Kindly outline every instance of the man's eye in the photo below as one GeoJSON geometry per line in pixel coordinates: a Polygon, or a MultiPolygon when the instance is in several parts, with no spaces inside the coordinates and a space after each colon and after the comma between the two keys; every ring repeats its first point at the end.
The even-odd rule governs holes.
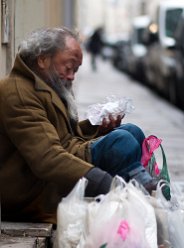
{"type": "Polygon", "coordinates": [[[72,65],[68,65],[67,67],[66,65],[66,70],[72,70],[73,68],[73,66],[72,65]]]}

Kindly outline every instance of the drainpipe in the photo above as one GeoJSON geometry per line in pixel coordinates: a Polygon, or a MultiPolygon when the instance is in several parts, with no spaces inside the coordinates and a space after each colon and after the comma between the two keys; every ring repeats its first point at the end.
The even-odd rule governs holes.
{"type": "Polygon", "coordinates": [[[1,234],[1,194],[0,196],[0,236],[1,234]]]}
{"type": "Polygon", "coordinates": [[[75,22],[74,24],[75,16],[75,0],[64,0],[64,26],[65,26],[71,29],[74,28],[75,22]]]}

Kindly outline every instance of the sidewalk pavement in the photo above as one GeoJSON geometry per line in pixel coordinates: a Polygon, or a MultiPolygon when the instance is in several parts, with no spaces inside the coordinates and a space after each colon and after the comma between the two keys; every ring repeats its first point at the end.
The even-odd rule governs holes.
{"type": "MultiPolygon", "coordinates": [[[[83,64],[79,70],[78,74],[74,83],[74,87],[78,106],[80,119],[84,119],[86,110],[89,105],[95,103],[102,102],[106,96],[114,95],[130,97],[133,101],[135,109],[132,113],[126,115],[122,122],[124,123],[131,122],[141,127],[147,136],[152,134],[162,139],[162,144],[165,151],[171,177],[171,181],[184,182],[184,112],[175,107],[157,95],[148,88],[133,80],[126,75],[116,70],[108,61],[104,61],[99,59],[97,72],[92,72],[90,65],[89,54],[84,54],[83,64]]],[[[162,165],[162,160],[158,162],[162,165]]]]}

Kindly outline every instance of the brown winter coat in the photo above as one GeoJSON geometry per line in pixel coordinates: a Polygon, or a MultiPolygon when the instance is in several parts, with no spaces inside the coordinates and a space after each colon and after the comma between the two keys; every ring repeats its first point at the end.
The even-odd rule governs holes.
{"type": "Polygon", "coordinates": [[[88,147],[90,139],[95,138],[97,134],[97,127],[92,127],[88,121],[80,122],[73,134],[71,128],[66,107],[55,92],[45,83],[32,72],[23,62],[19,56],[17,56],[12,70],[10,76],[0,82],[0,186],[1,194],[2,214],[8,218],[16,218],[24,220],[24,214],[30,213],[30,220],[50,221],[55,222],[53,218],[57,204],[72,188],[75,184],[92,166],[90,163],[90,155],[88,147]],[[31,215],[38,216],[32,220],[31,215]]]}

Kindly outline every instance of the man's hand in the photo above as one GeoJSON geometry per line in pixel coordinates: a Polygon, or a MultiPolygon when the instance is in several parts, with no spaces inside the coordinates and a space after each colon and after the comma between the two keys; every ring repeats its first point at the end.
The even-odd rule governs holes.
{"type": "Polygon", "coordinates": [[[85,192],[85,196],[88,197],[93,197],[97,196],[101,194],[105,194],[108,193],[112,182],[112,176],[108,173],[105,171],[104,171],[97,167],[93,167],[85,174],[85,178],[87,178],[88,182],[85,192]]]}
{"type": "Polygon", "coordinates": [[[116,119],[111,115],[113,114],[110,114],[108,119],[106,118],[103,119],[102,124],[101,126],[100,124],[99,131],[101,135],[106,134],[113,130],[115,128],[120,126],[121,122],[121,121],[124,117],[124,114],[123,116],[119,115],[118,115],[116,119]]]}

